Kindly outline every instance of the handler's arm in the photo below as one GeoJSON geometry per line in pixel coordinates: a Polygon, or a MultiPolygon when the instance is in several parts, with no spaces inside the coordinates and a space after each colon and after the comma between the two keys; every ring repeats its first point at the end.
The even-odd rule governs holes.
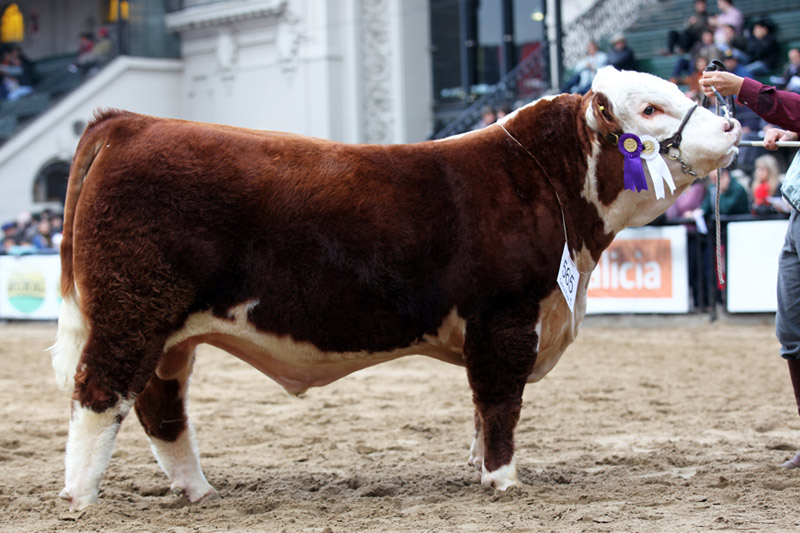
{"type": "Polygon", "coordinates": [[[724,96],[736,95],[739,102],[747,106],[766,121],[790,131],[800,131],[800,94],[779,90],[774,87],[767,86],[751,78],[743,78],[727,72],[714,71],[703,73],[700,82],[705,94],[709,96],[713,95],[712,85],[724,96]]]}
{"type": "Polygon", "coordinates": [[[766,131],[764,138],[764,147],[768,150],[778,150],[777,141],[798,141],[798,134],[792,131],[789,131],[778,128],[771,128],[766,131]]]}

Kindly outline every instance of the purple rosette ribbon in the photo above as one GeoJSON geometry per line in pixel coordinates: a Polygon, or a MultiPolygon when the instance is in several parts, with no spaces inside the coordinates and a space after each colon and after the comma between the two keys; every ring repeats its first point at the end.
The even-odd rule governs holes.
{"type": "Polygon", "coordinates": [[[648,189],[647,183],[643,167],[643,163],[640,157],[644,147],[642,141],[635,135],[630,133],[626,133],[620,136],[618,144],[618,148],[624,157],[624,189],[629,190],[633,190],[637,192],[648,189]]]}

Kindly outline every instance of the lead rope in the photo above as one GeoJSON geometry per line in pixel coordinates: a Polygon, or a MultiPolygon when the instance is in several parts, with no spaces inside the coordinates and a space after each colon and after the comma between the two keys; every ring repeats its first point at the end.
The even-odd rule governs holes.
{"type": "Polygon", "coordinates": [[[499,126],[506,134],[511,139],[529,155],[534,161],[542,173],[542,176],[551,188],[557,200],[561,213],[562,223],[564,231],[565,242],[568,247],[568,238],[565,218],[563,206],[559,196],[554,186],[550,181],[544,168],[535,156],[518,140],[499,122],[495,122],[495,125],[499,126]]]}
{"type": "MultiPolygon", "coordinates": [[[[720,187],[721,173],[722,169],[717,169],[717,180],[715,204],[715,228],[716,248],[715,252],[716,260],[717,282],[720,289],[724,287],[725,283],[722,260],[721,229],[720,213],[719,209],[720,199],[720,187]]],[[[719,116],[724,116],[730,124],[734,109],[734,101],[732,95],[728,104],[714,86],[711,86],[715,96],[716,104],[716,114],[719,116]]],[[[707,66],[706,71],[728,71],[721,61],[715,59],[707,66]]],[[[707,102],[707,97],[703,97],[703,108],[707,102]]]]}
{"type": "MultiPolygon", "coordinates": [[[[566,222],[563,205],[555,187],[549,178],[546,170],[536,157],[515,137],[499,122],[495,122],[494,124],[500,127],[506,134],[513,141],[528,154],[528,155],[536,164],[542,173],[542,176],[554,193],[560,209],[565,240],[565,245],[569,251],[568,235],[567,231],[566,222]]],[[[577,263],[575,263],[575,267],[580,275],[590,275],[592,271],[581,271],[578,267],[577,263]]],[[[569,253],[571,258],[571,250],[569,253]]]]}
{"type": "MultiPolygon", "coordinates": [[[[715,231],[716,245],[715,250],[716,260],[717,282],[720,289],[724,287],[725,283],[722,260],[721,239],[720,203],[720,191],[721,173],[722,169],[717,169],[717,180],[715,204],[715,231]]],[[[716,114],[720,115],[720,94],[714,89],[716,96],[716,114]]]]}

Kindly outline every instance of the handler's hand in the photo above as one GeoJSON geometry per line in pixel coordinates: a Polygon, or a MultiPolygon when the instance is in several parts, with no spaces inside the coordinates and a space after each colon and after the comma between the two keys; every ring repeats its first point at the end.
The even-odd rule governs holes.
{"type": "Polygon", "coordinates": [[[712,85],[716,88],[723,97],[733,95],[738,95],[744,79],[729,72],[713,71],[708,72],[704,72],[700,79],[700,83],[706,96],[710,97],[714,95],[712,85]]]}
{"type": "Polygon", "coordinates": [[[794,141],[798,139],[798,135],[797,133],[777,128],[771,128],[766,131],[764,139],[764,147],[769,150],[777,150],[776,142],[781,141],[794,141]]]}

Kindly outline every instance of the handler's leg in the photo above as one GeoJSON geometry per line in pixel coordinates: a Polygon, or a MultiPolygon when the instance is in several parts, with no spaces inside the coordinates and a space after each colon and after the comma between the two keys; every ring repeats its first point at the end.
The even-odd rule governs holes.
{"type": "MultiPolygon", "coordinates": [[[[798,254],[797,244],[800,243],[800,223],[797,212],[793,210],[791,214],[784,244],[780,254],[778,276],[777,295],[776,334],[781,344],[780,355],[787,360],[796,402],[800,413],[800,258],[798,254]]],[[[794,458],[782,464],[783,468],[795,468],[800,467],[800,452],[794,458]]]]}
{"type": "MultiPolygon", "coordinates": [[[[478,418],[476,422],[476,437],[483,438],[483,459],[481,467],[481,484],[503,490],[518,484],[514,459],[514,430],[519,418],[525,384],[534,366],[538,336],[535,331],[536,316],[521,309],[503,309],[488,311],[489,316],[468,325],[465,349],[466,365],[478,418]]],[[[481,445],[473,446],[473,451],[479,451],[481,445]]]]}
{"type": "Polygon", "coordinates": [[[175,347],[161,361],[166,361],[150,379],[144,390],[137,398],[135,405],[135,411],[149,439],[153,453],[159,465],[171,480],[171,489],[174,493],[184,495],[191,503],[219,499],[217,491],[208,483],[201,469],[197,444],[194,429],[188,418],[186,407],[188,387],[194,359],[194,348],[175,347]],[[168,373],[163,380],[157,375],[162,369],[168,373]]]}

